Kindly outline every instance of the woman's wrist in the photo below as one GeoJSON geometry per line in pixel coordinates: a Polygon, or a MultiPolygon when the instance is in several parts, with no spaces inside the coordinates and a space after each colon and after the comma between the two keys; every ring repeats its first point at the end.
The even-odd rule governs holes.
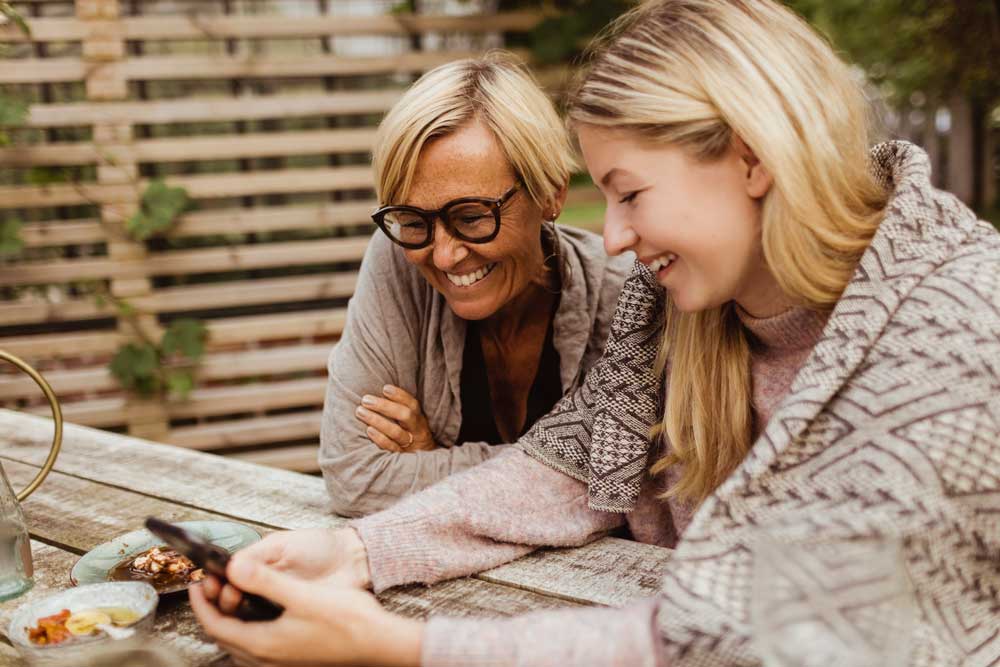
{"type": "Polygon", "coordinates": [[[351,585],[363,589],[370,589],[372,585],[367,550],[358,532],[353,527],[345,527],[337,531],[344,549],[344,566],[351,585]]]}
{"type": "Polygon", "coordinates": [[[372,637],[373,646],[378,646],[377,652],[372,663],[384,667],[419,667],[421,660],[422,643],[426,625],[424,621],[403,617],[383,610],[385,620],[374,627],[379,628],[379,634],[372,637]]]}

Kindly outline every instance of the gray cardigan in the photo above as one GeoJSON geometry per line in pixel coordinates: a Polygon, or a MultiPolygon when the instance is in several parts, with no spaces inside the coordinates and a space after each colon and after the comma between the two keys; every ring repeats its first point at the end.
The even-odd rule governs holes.
{"type": "MultiPolygon", "coordinates": [[[[431,485],[449,475],[471,467],[500,452],[504,447],[479,442],[455,443],[461,424],[460,378],[467,324],[453,313],[442,296],[428,284],[398,248],[380,233],[375,233],[365,255],[343,334],[329,358],[329,377],[321,433],[319,461],[335,514],[354,517],[384,509],[401,497],[431,485]],[[380,395],[383,384],[395,384],[418,398],[439,448],[432,451],[400,454],[383,450],[370,441],[354,412],[364,394],[380,395]]],[[[562,295],[553,323],[553,343],[560,356],[561,380],[564,392],[575,390],[601,355],[618,295],[635,258],[630,254],[608,259],[600,237],[582,230],[560,227],[561,248],[567,263],[562,295]]]]}

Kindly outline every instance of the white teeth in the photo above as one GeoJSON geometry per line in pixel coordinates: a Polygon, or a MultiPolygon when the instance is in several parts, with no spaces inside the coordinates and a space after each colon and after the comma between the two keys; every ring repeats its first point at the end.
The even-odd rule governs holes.
{"type": "Polygon", "coordinates": [[[658,258],[649,264],[648,267],[654,274],[678,258],[674,253],[669,253],[659,258],[658,258]]]}
{"type": "Polygon", "coordinates": [[[481,267],[475,271],[467,274],[461,275],[445,273],[449,280],[456,286],[470,286],[482,279],[492,271],[496,265],[495,263],[481,267]]]}

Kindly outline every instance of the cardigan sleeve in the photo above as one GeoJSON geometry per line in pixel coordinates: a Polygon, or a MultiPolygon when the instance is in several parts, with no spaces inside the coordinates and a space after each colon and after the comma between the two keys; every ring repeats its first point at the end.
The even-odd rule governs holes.
{"type": "Polygon", "coordinates": [[[511,447],[496,457],[475,468],[456,475],[418,494],[404,499],[391,509],[351,522],[366,546],[373,588],[377,593],[397,585],[416,582],[428,584],[485,570],[525,555],[541,546],[580,546],[600,537],[624,522],[624,515],[594,511],[588,508],[586,485],[535,460],[516,447],[511,447]]]}
{"type": "Polygon", "coordinates": [[[347,321],[341,338],[329,356],[328,381],[321,427],[319,461],[334,513],[342,516],[355,517],[381,510],[393,504],[401,497],[421,490],[456,472],[470,468],[495,455],[504,448],[481,443],[468,443],[421,452],[399,453],[382,450],[367,437],[364,423],[356,418],[355,412],[364,394],[380,395],[384,384],[395,384],[414,394],[419,371],[418,336],[425,317],[415,293],[400,280],[399,260],[390,241],[376,233],[369,245],[360,269],[356,289],[348,307],[347,321]]]}

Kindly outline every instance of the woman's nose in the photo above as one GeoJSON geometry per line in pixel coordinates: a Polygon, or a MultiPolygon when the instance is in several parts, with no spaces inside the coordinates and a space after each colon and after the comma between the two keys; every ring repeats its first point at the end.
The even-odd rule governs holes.
{"type": "Polygon", "coordinates": [[[618,216],[612,214],[609,209],[605,216],[605,222],[603,230],[603,235],[606,252],[610,255],[618,255],[632,248],[638,242],[638,236],[630,226],[618,216]]]}
{"type": "Polygon", "coordinates": [[[452,269],[468,256],[469,251],[464,242],[454,237],[442,226],[435,235],[433,246],[433,260],[436,267],[440,270],[447,271],[452,269]]]}

